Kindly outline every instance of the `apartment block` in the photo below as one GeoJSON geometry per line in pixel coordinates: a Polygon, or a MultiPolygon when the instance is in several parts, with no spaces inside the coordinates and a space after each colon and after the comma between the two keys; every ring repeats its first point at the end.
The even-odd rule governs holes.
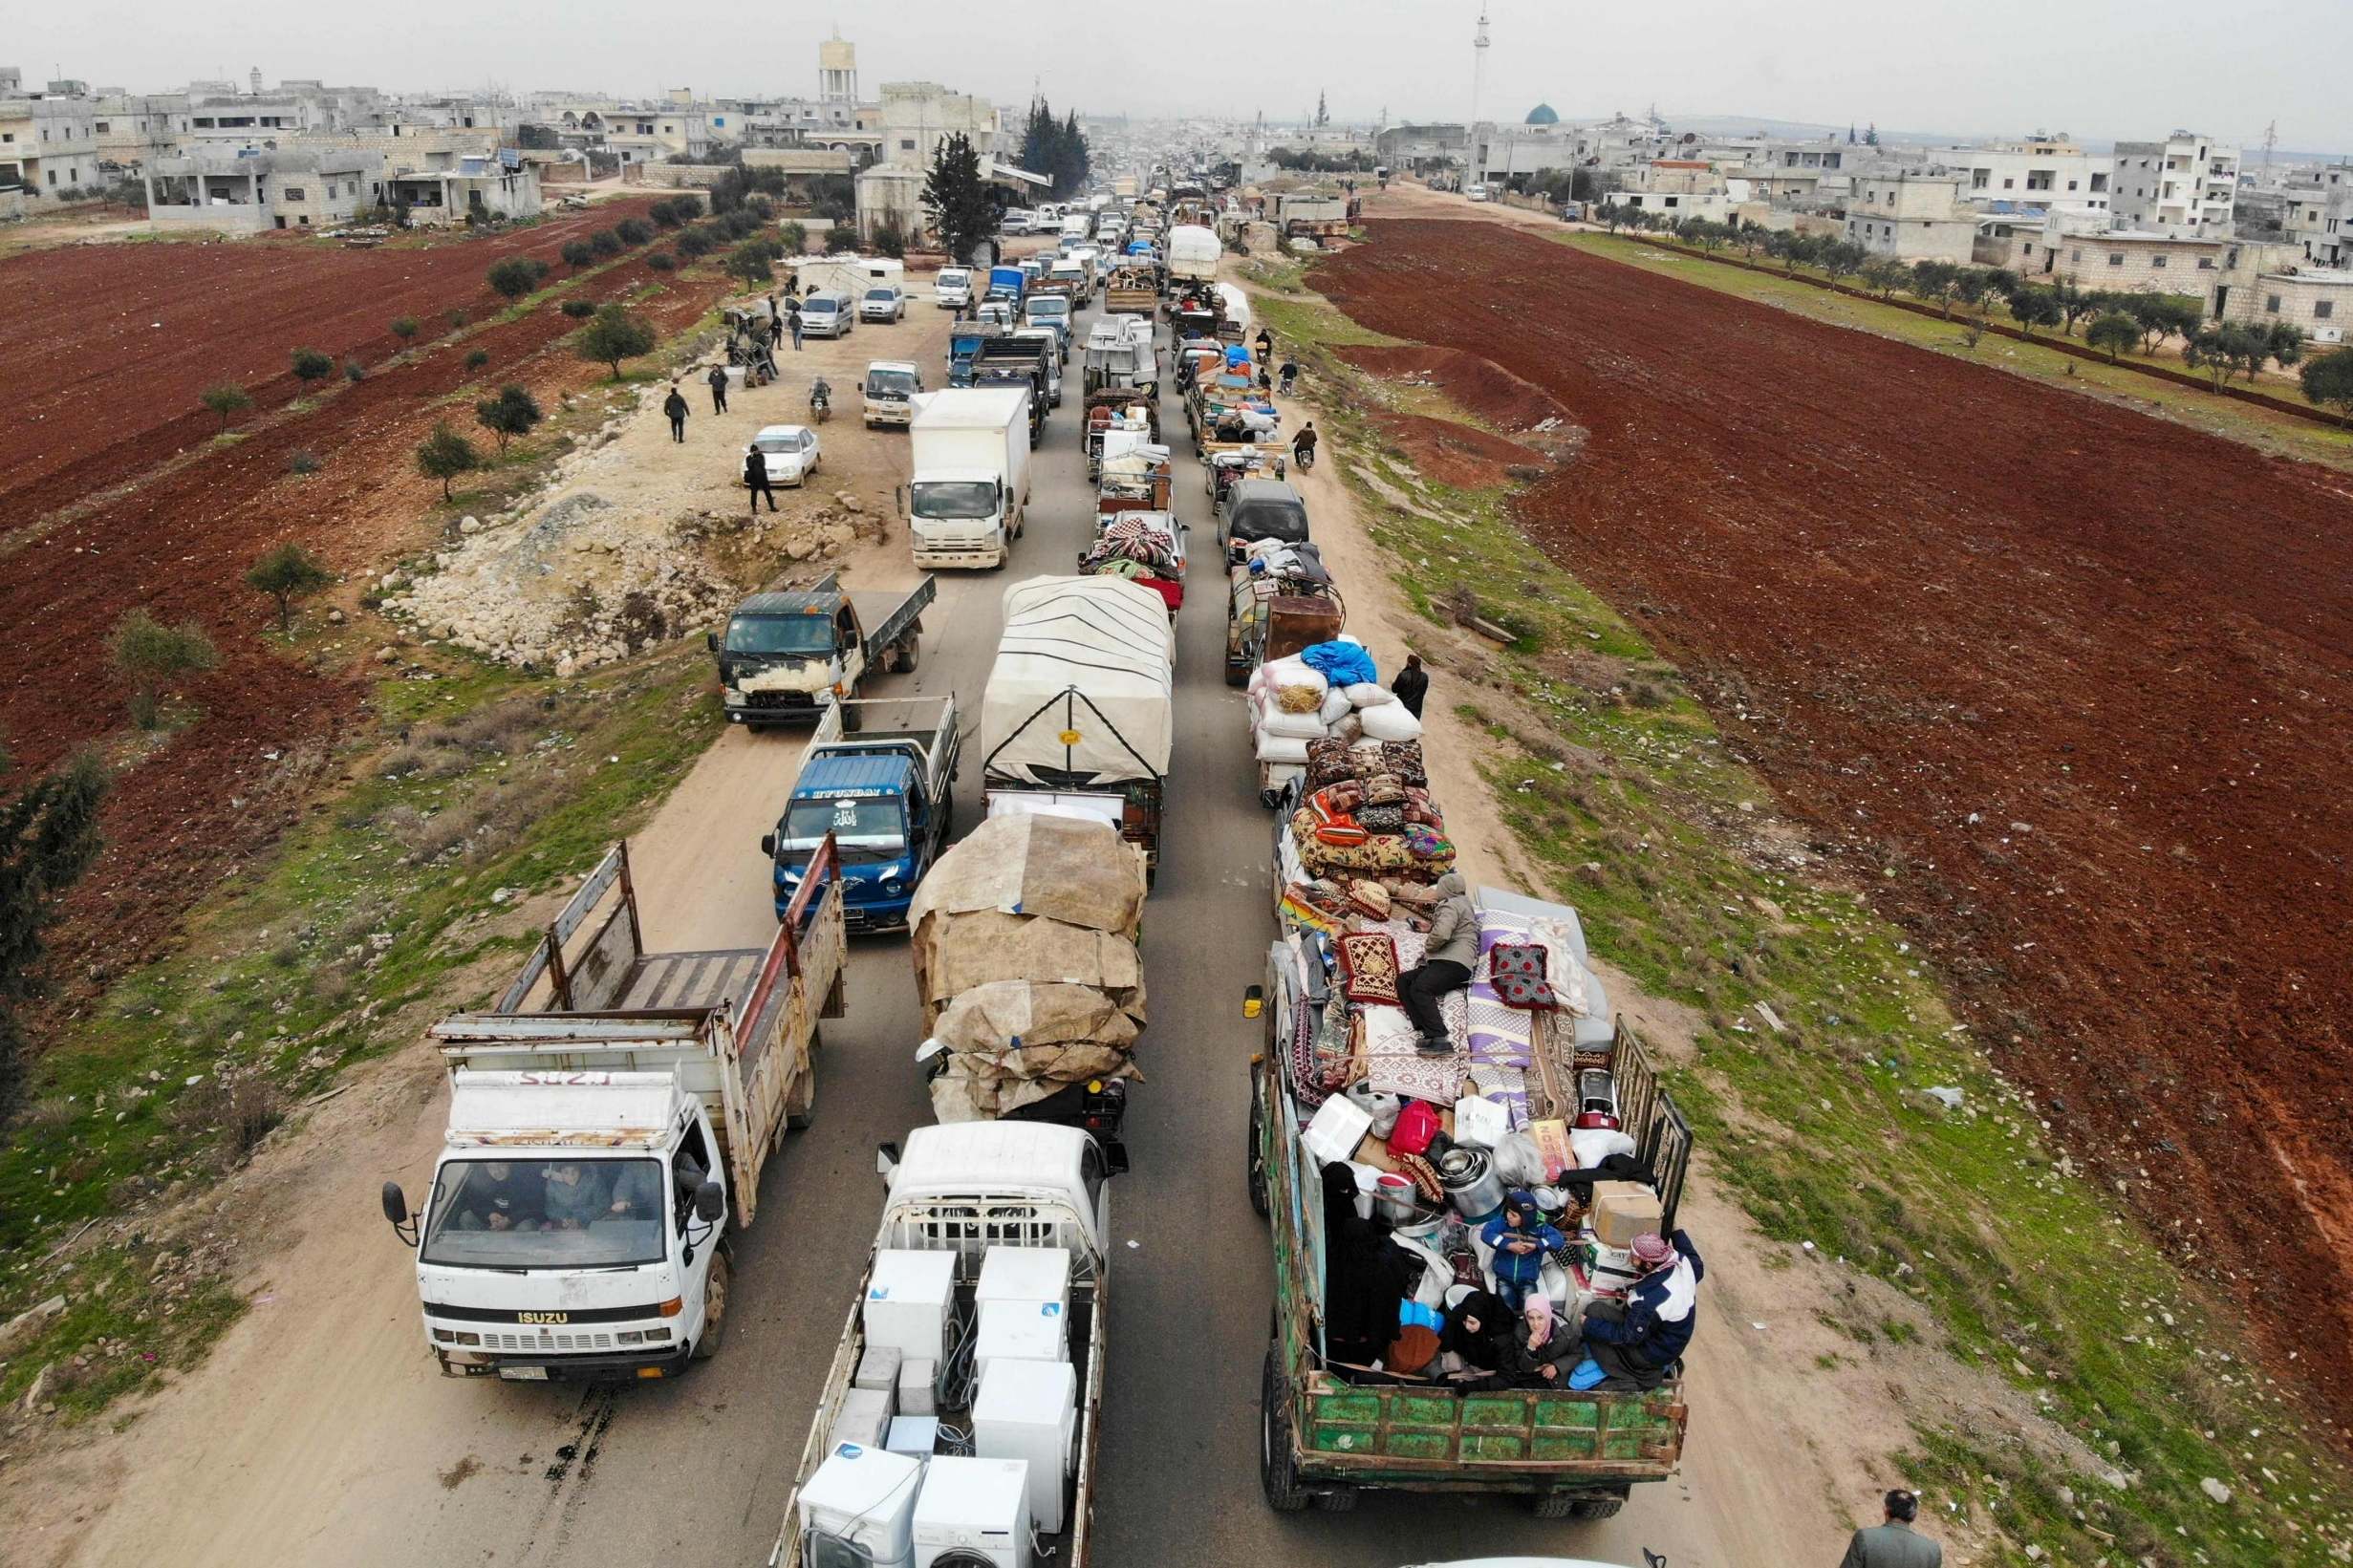
{"type": "Polygon", "coordinates": [[[259,151],[205,146],[186,156],[151,161],[144,173],[150,225],[161,229],[210,229],[232,233],[333,226],[351,222],[376,203],[380,181],[381,156],[367,151],[259,151]]]}
{"type": "Polygon", "coordinates": [[[2115,143],[2110,210],[2120,227],[2176,236],[2230,237],[2234,232],[2234,209],[2240,167],[2239,149],[2187,131],[2176,131],[2164,141],[2115,143]]]}
{"type": "Polygon", "coordinates": [[[1978,225],[1976,214],[1959,204],[1960,181],[1953,175],[1902,172],[1858,178],[1846,208],[1846,238],[1875,256],[1910,262],[1921,260],[1969,261],[1973,254],[1978,225]]]}
{"type": "Polygon", "coordinates": [[[1931,160],[1959,177],[1961,201],[1979,207],[2005,201],[2108,211],[2114,172],[2111,159],[2094,159],[2064,138],[2038,138],[1979,147],[1956,147],[1938,150],[1931,160]]]}
{"type": "Polygon", "coordinates": [[[53,82],[49,92],[0,97],[0,188],[21,188],[28,210],[68,192],[102,185],[94,100],[78,91],[80,83],[53,82]]]}

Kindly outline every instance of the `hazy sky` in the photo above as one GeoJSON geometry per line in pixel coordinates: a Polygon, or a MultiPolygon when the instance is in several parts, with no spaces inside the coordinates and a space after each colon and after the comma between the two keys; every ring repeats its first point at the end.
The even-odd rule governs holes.
{"type": "MultiPolygon", "coordinates": [[[[858,45],[862,84],[924,77],[1004,100],[1024,100],[1035,80],[1058,107],[1154,115],[1192,111],[1295,118],[1327,91],[1335,119],[1462,118],[1468,108],[1476,0],[1198,0],[1137,9],[1108,0],[896,0],[876,5],[723,4],[709,0],[569,0],[560,7],[414,0],[385,11],[339,0],[241,0],[235,6],[117,0],[97,5],[22,7],[0,37],[0,64],[140,90],[166,90],[195,75],[310,76],[399,90],[498,84],[644,94],[678,85],[721,95],[809,93],[815,83],[814,44],[836,24],[858,45]]],[[[2088,139],[2156,137],[2178,125],[2255,145],[2274,118],[2283,148],[2353,150],[2353,0],[1679,0],[1673,5],[1492,0],[1485,118],[1517,118],[1541,98],[1570,118],[1657,105],[1665,115],[1736,115],[1963,134],[2065,130],[2088,139]]]]}

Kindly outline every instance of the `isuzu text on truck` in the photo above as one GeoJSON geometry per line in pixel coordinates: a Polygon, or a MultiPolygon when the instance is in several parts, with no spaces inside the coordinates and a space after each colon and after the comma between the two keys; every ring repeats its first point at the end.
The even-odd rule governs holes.
{"type": "Polygon", "coordinates": [[[732,1279],[728,1229],[752,1223],[764,1164],[786,1131],[813,1117],[818,1020],[841,1016],[845,928],[836,853],[830,840],[817,849],[773,941],[764,950],[647,952],[625,844],[616,845],[548,928],[521,973],[489,1012],[454,1015],[433,1027],[449,1068],[451,1091],[446,1139],[423,1201],[413,1213],[399,1183],[384,1184],[384,1214],[415,1249],[425,1340],[445,1374],[528,1381],[607,1381],[672,1376],[719,1348],[732,1279]]]}

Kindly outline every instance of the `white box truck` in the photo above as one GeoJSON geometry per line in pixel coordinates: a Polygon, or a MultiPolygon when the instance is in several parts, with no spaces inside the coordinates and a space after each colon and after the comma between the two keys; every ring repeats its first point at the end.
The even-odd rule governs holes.
{"type": "Polygon", "coordinates": [[[1215,230],[1196,225],[1178,225],[1169,231],[1167,249],[1167,269],[1172,280],[1208,282],[1216,278],[1222,247],[1215,230]]]}
{"type": "Polygon", "coordinates": [[[902,1155],[886,1144],[879,1163],[889,1185],[883,1215],[803,1452],[769,1568],[919,1561],[1082,1568],[1089,1560],[1091,1505],[1106,1364],[1109,1169],[1096,1143],[1079,1128],[1017,1122],[978,1122],[916,1128],[902,1155]],[[983,1320],[1009,1314],[1048,1325],[1033,1355],[978,1364],[983,1320]],[[863,1442],[879,1416],[886,1430],[916,1431],[915,1441],[863,1442]]]}
{"type": "Polygon", "coordinates": [[[676,1375],[718,1349],[732,1278],[727,1225],[752,1222],[764,1163],[787,1132],[813,1116],[819,1019],[841,1016],[846,936],[839,854],[830,834],[816,851],[767,948],[647,952],[625,844],[616,844],[544,933],[527,963],[491,1011],[455,1015],[433,1026],[451,1075],[449,1123],[428,1192],[413,1214],[398,1183],[383,1185],[382,1209],[403,1241],[414,1247],[425,1341],[445,1374],[539,1382],[629,1381],[676,1375]]]}
{"type": "Polygon", "coordinates": [[[1030,485],[1028,392],[1024,386],[950,388],[911,399],[916,411],[910,427],[913,473],[908,494],[914,563],[927,567],[990,569],[1007,564],[1012,541],[1021,535],[1030,485]]]}

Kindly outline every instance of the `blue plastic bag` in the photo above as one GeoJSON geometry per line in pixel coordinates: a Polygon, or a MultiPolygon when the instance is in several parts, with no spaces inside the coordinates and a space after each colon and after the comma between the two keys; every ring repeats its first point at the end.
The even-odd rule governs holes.
{"type": "Polygon", "coordinates": [[[1299,656],[1312,668],[1323,674],[1332,685],[1340,686],[1377,681],[1377,669],[1368,651],[1359,644],[1336,640],[1312,645],[1303,650],[1299,656]]]}
{"type": "Polygon", "coordinates": [[[1595,1360],[1587,1358],[1579,1364],[1569,1376],[1568,1385],[1571,1389],[1581,1391],[1589,1390],[1605,1381],[1607,1374],[1595,1360]]]}

